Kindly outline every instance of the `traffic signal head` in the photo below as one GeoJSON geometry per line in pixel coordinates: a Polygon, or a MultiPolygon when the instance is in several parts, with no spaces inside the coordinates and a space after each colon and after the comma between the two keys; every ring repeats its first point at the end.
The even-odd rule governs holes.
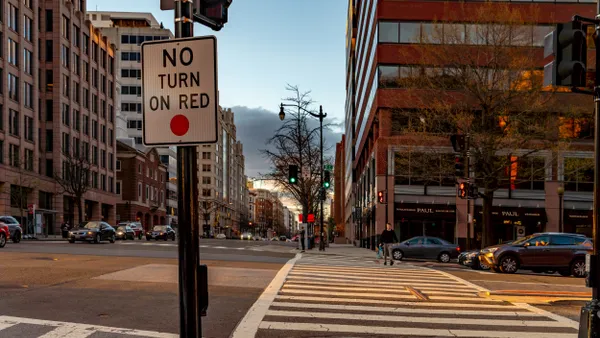
{"type": "Polygon", "coordinates": [[[468,184],[463,182],[464,183],[459,183],[459,185],[458,194],[459,198],[464,199],[468,197],[468,191],[469,189],[468,184]]]}
{"type": "Polygon", "coordinates": [[[583,87],[586,83],[587,47],[586,34],[584,25],[578,21],[572,21],[567,23],[557,24],[556,30],[546,36],[544,40],[544,57],[554,54],[554,61],[548,64],[544,68],[544,85],[564,86],[573,87],[583,87]]]}
{"type": "Polygon", "coordinates": [[[385,204],[386,202],[385,195],[385,191],[378,191],[378,202],[381,204],[385,204]]]}
{"type": "Polygon", "coordinates": [[[327,170],[324,171],[323,186],[326,190],[327,189],[330,187],[330,183],[331,177],[330,172],[327,170]]]}
{"type": "Polygon", "coordinates": [[[460,155],[456,155],[455,158],[455,176],[458,177],[464,177],[464,166],[463,157],[460,155]]]}
{"type": "Polygon", "coordinates": [[[450,138],[453,148],[455,152],[462,153],[465,149],[465,137],[466,136],[457,134],[458,135],[452,135],[450,138]]]}
{"type": "Polygon", "coordinates": [[[288,183],[291,184],[297,184],[298,180],[298,166],[296,165],[289,165],[288,170],[288,183]]]}
{"type": "Polygon", "coordinates": [[[232,2],[232,0],[200,0],[199,9],[199,14],[214,21],[222,26],[228,21],[228,9],[232,2]]]}

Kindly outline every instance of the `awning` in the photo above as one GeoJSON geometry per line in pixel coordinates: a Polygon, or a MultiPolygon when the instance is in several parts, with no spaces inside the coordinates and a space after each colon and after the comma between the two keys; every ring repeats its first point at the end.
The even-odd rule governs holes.
{"type": "Polygon", "coordinates": [[[431,204],[409,203],[395,203],[395,219],[398,220],[404,219],[429,220],[446,220],[455,221],[456,215],[456,206],[452,204],[451,205],[441,204],[431,204]]]}
{"type": "MultiPolygon", "coordinates": [[[[492,208],[492,218],[494,223],[514,222],[517,221],[524,222],[528,224],[539,222],[543,224],[547,223],[547,216],[544,208],[520,207],[502,207],[496,206],[492,208]]],[[[475,219],[482,219],[482,206],[476,206],[475,213],[475,219]]]]}

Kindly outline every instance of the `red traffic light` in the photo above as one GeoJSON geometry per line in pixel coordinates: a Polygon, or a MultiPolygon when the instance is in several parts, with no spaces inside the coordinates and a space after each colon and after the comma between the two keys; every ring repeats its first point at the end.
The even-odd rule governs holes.
{"type": "Polygon", "coordinates": [[[378,202],[381,204],[385,204],[386,202],[385,195],[385,191],[378,191],[378,202]]]}
{"type": "Polygon", "coordinates": [[[459,185],[459,189],[458,194],[460,198],[466,198],[468,193],[468,189],[466,184],[464,183],[460,183],[459,185]]]}

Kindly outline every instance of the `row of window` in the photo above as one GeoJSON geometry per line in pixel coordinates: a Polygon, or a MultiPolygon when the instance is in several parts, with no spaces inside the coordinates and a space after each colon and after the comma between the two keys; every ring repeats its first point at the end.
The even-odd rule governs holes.
{"type": "Polygon", "coordinates": [[[141,77],[141,69],[122,69],[121,72],[121,77],[126,78],[135,78],[140,79],[141,77]]]}
{"type": "MultiPolygon", "coordinates": [[[[114,177],[103,174],[93,171],[84,172],[82,173],[87,177],[83,178],[88,182],[88,187],[95,189],[100,189],[111,193],[115,193],[114,186],[114,177]]],[[[71,165],[66,161],[62,161],[62,173],[63,179],[69,179],[71,165]]]]}
{"type": "MultiPolygon", "coordinates": [[[[34,171],[34,150],[25,147],[21,156],[21,147],[15,144],[9,143],[9,149],[8,164],[11,166],[29,171],[34,171]]],[[[0,164],[4,164],[4,140],[0,140],[0,164]]]]}
{"type": "Polygon", "coordinates": [[[401,43],[448,44],[487,45],[537,46],[543,46],[545,36],[553,30],[553,26],[545,25],[527,25],[519,26],[513,25],[509,26],[497,24],[492,25],[457,23],[435,23],[413,22],[379,21],[378,39],[379,43],[401,43]]]}
{"type": "Polygon", "coordinates": [[[122,86],[121,90],[121,94],[126,95],[134,95],[141,96],[142,92],[141,86],[122,86]]]}
{"type": "Polygon", "coordinates": [[[142,182],[138,182],[138,200],[142,202],[142,192],[143,192],[142,188],[145,186],[145,200],[148,201],[153,201],[157,202],[162,206],[164,202],[164,198],[163,191],[159,191],[157,187],[151,187],[150,185],[146,184],[145,185],[141,183],[142,182]]]}
{"type": "MultiPolygon", "coordinates": [[[[22,135],[24,136],[25,140],[33,142],[34,140],[34,121],[32,117],[27,116],[23,116],[23,130],[21,130],[21,114],[17,111],[9,108],[8,113],[9,117],[8,122],[8,132],[12,135],[18,137],[22,135]]],[[[5,129],[3,123],[4,118],[3,116],[4,112],[2,104],[0,106],[0,125],[0,131],[3,131],[5,129]]]]}
{"type": "Polygon", "coordinates": [[[122,52],[121,55],[121,60],[124,61],[135,61],[140,62],[141,60],[141,53],[139,52],[122,52]]]}
{"type": "MultiPolygon", "coordinates": [[[[93,139],[98,139],[98,135],[100,135],[100,141],[105,144],[112,146],[114,145],[114,133],[112,128],[108,128],[105,124],[100,124],[100,133],[99,130],[99,124],[97,120],[91,120],[91,135],[93,139]]],[[[62,103],[61,116],[62,123],[66,126],[71,126],[72,122],[73,129],[77,131],[81,130],[80,120],[81,115],[80,111],[75,109],[71,110],[68,104],[62,103]]],[[[90,125],[90,121],[89,116],[83,114],[83,122],[82,126],[84,135],[89,135],[90,125]]],[[[112,114],[111,119],[112,121],[112,114]]]]}
{"type": "Polygon", "coordinates": [[[126,112],[134,112],[141,113],[142,111],[142,104],[140,103],[129,103],[125,102],[121,104],[121,111],[126,112]]]}
{"type": "Polygon", "coordinates": [[[169,36],[154,36],[132,35],[121,35],[121,43],[124,44],[135,44],[139,45],[144,42],[147,41],[165,40],[169,39],[169,36]]]}

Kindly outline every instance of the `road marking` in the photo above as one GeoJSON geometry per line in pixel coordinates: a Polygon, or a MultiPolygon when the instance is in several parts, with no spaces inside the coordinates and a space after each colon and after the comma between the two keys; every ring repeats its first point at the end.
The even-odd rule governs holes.
{"type": "Polygon", "coordinates": [[[556,321],[561,323],[566,326],[576,329],[579,329],[579,323],[568,318],[540,309],[529,304],[523,303],[511,303],[514,305],[521,308],[526,309],[530,311],[550,318],[556,321]]]}
{"type": "Polygon", "coordinates": [[[395,299],[415,299],[414,295],[399,295],[391,294],[375,293],[353,292],[333,292],[329,291],[305,290],[298,290],[288,289],[284,286],[281,292],[285,294],[311,295],[343,296],[356,297],[358,296],[367,297],[373,297],[395,299]]]}
{"type": "Polygon", "coordinates": [[[437,270],[440,273],[457,282],[471,287],[479,291],[485,292],[489,292],[490,291],[478,285],[472,283],[460,278],[448,273],[443,271],[437,270]]]}
{"type": "MultiPolygon", "coordinates": [[[[339,288],[350,289],[366,287],[370,289],[395,291],[400,290],[406,290],[406,286],[398,285],[387,283],[380,287],[374,288],[374,285],[370,283],[335,283],[335,289],[341,289],[339,288]]],[[[313,282],[294,280],[288,280],[285,285],[288,286],[308,287],[312,287],[316,284],[313,282]]]]}
{"type": "Polygon", "coordinates": [[[65,337],[70,338],[85,338],[97,332],[102,332],[119,334],[123,335],[138,336],[153,338],[178,338],[180,335],[175,334],[151,331],[109,327],[85,324],[73,323],[29,318],[8,316],[0,316],[0,324],[5,323],[11,324],[10,326],[21,323],[22,324],[30,324],[57,327],[53,330],[40,337],[49,338],[61,338],[65,337]],[[74,334],[78,332],[82,332],[78,335],[74,334]],[[59,335],[62,333],[70,335],[59,335]]]}
{"type": "MultiPolygon", "coordinates": [[[[351,325],[329,324],[322,323],[318,324],[306,323],[263,322],[259,325],[261,329],[269,329],[299,331],[324,332],[330,332],[354,334],[372,334],[393,335],[398,336],[400,329],[403,336],[428,336],[451,337],[497,338],[521,338],[525,336],[528,338],[549,338],[548,333],[525,332],[499,332],[455,329],[439,329],[417,328],[404,327],[400,328],[394,327],[380,327],[351,325]]],[[[552,338],[576,338],[577,334],[568,334],[552,333],[552,338]]]]}
{"type": "MultiPolygon", "coordinates": [[[[500,283],[517,284],[532,285],[540,285],[540,282],[516,282],[500,280],[470,280],[473,282],[479,282],[500,283]]],[[[587,289],[587,286],[583,285],[563,284],[559,284],[543,283],[545,284],[553,286],[568,287],[572,287],[583,288],[587,289]]],[[[564,277],[567,278],[569,277],[564,277]]]]}
{"type": "Polygon", "coordinates": [[[340,285],[381,285],[412,286],[419,287],[423,286],[444,287],[449,288],[456,289],[473,290],[470,287],[463,285],[451,283],[437,283],[415,282],[412,281],[408,282],[403,282],[398,280],[390,281],[364,281],[352,279],[348,279],[334,278],[328,278],[301,276],[288,276],[287,279],[296,283],[301,283],[314,284],[315,281],[324,282],[333,282],[340,285]]]}
{"type": "Polygon", "coordinates": [[[309,272],[296,272],[295,270],[289,275],[298,276],[304,276],[311,277],[309,276],[326,277],[334,277],[338,280],[367,280],[378,281],[399,282],[403,281],[408,282],[425,282],[433,284],[448,285],[459,284],[456,282],[440,280],[422,279],[418,279],[418,277],[412,278],[405,277],[401,278],[389,278],[379,277],[357,276],[352,274],[340,276],[336,274],[332,274],[316,272],[311,273],[309,272]]]}
{"type": "Polygon", "coordinates": [[[477,291],[476,290],[472,290],[469,292],[453,290],[443,290],[445,291],[437,290],[432,290],[421,288],[415,288],[419,291],[428,295],[442,295],[461,296],[478,297],[477,291]]]}
{"type": "MultiPolygon", "coordinates": [[[[322,290],[340,290],[340,287],[334,286],[310,285],[300,285],[287,283],[283,285],[283,289],[309,289],[313,290],[317,289],[322,290]]],[[[349,288],[344,288],[345,291],[369,291],[386,292],[409,293],[406,288],[400,289],[378,288],[356,287],[349,288]]]]}
{"type": "Polygon", "coordinates": [[[297,260],[301,258],[302,254],[296,254],[296,256],[288,261],[279,271],[275,277],[239,323],[231,336],[233,338],[241,338],[254,337],[260,326],[261,322],[269,308],[277,296],[279,291],[283,285],[287,276],[292,269],[297,260]]]}
{"type": "Polygon", "coordinates": [[[357,305],[318,304],[310,303],[299,303],[276,301],[271,306],[294,308],[319,309],[325,309],[347,311],[383,312],[413,314],[433,314],[456,315],[485,315],[496,316],[539,317],[543,317],[546,315],[527,311],[513,311],[516,309],[511,307],[510,311],[503,311],[473,310],[441,309],[436,309],[426,308],[422,309],[413,307],[409,308],[399,307],[363,306],[357,305]]]}
{"type": "MultiPolygon", "coordinates": [[[[379,271],[375,271],[353,270],[341,268],[331,268],[327,269],[312,267],[298,266],[294,268],[294,271],[326,272],[336,273],[338,275],[353,275],[380,276],[414,276],[416,272],[412,271],[394,270],[386,270],[382,269],[379,271]]],[[[419,271],[420,277],[426,277],[430,279],[434,279],[447,280],[447,277],[437,274],[421,274],[419,271]]]]}
{"type": "Polygon", "coordinates": [[[13,326],[17,324],[16,323],[4,322],[0,321],[0,331],[13,326]]]}
{"type": "MultiPolygon", "coordinates": [[[[402,301],[394,301],[378,299],[363,299],[341,298],[328,298],[326,302],[335,303],[349,303],[372,304],[383,304],[401,306],[407,306],[411,307],[415,306],[430,307],[444,307],[461,308],[494,309],[506,309],[514,311],[514,307],[510,305],[488,304],[455,303],[442,303],[424,302],[416,301],[412,302],[402,301]]],[[[275,298],[285,300],[297,300],[310,301],[323,302],[324,298],[322,297],[301,296],[283,295],[279,295],[275,298]]]]}
{"type": "Polygon", "coordinates": [[[431,300],[443,300],[464,301],[469,301],[490,302],[505,302],[502,300],[486,298],[482,298],[477,296],[473,297],[466,297],[460,296],[462,297],[444,296],[429,296],[428,298],[431,300]]]}
{"type": "Polygon", "coordinates": [[[487,318],[483,319],[460,318],[460,321],[453,317],[448,318],[438,317],[424,317],[402,316],[371,315],[363,314],[336,313],[326,312],[306,312],[294,311],[268,310],[266,316],[272,316],[287,317],[306,318],[358,320],[365,321],[376,321],[391,322],[414,323],[449,324],[472,325],[499,326],[540,327],[563,327],[563,323],[555,321],[538,321],[510,320],[497,319],[491,320],[487,318]]]}

